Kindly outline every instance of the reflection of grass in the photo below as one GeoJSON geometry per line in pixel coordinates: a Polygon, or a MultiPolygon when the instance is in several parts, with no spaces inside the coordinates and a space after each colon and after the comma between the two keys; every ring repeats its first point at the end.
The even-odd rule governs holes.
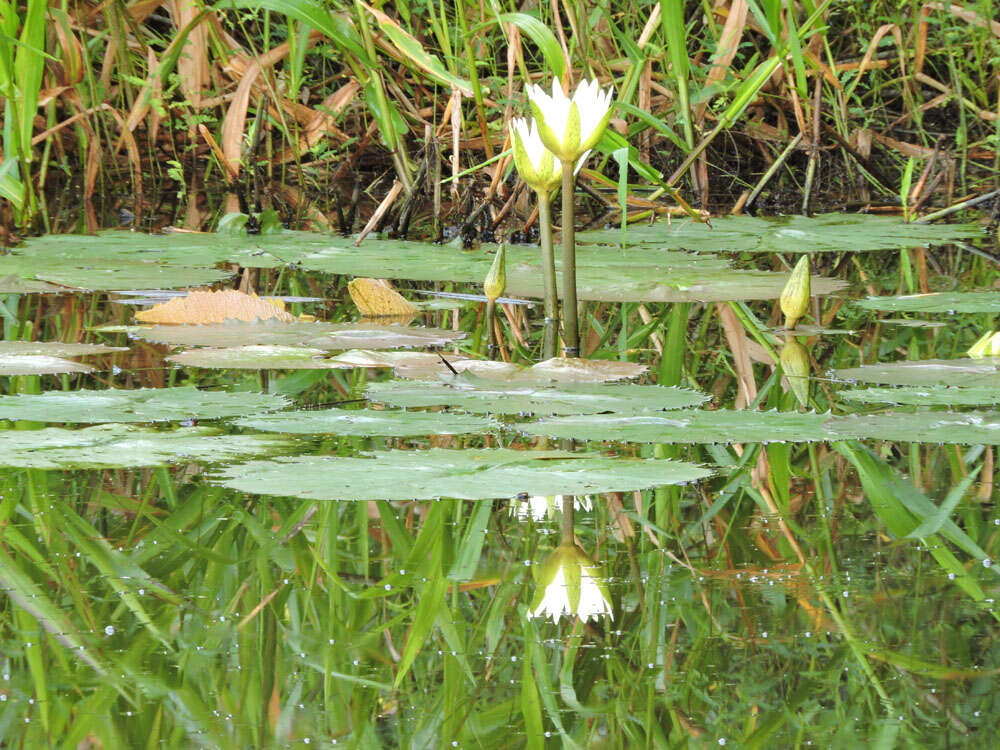
{"type": "MultiPolygon", "coordinates": [[[[654,455],[714,465],[719,474],[699,484],[602,497],[591,513],[577,512],[576,535],[610,573],[615,620],[554,625],[525,618],[533,590],[532,569],[555,544],[557,525],[526,526],[488,502],[316,502],[239,494],[210,484],[191,466],[133,471],[76,472],[0,471],[0,582],[4,597],[0,727],[27,748],[96,741],[109,746],[238,747],[339,744],[360,747],[542,747],[546,731],[562,745],[582,747],[716,746],[857,745],[896,738],[927,747],[949,732],[959,745],[995,727],[996,619],[990,616],[998,586],[983,558],[999,555],[991,505],[993,449],[875,442],[836,444],[612,446],[619,455],[654,455]]],[[[648,362],[661,381],[713,392],[720,407],[732,408],[748,375],[754,379],[753,406],[791,411],[794,403],[769,364],[754,363],[776,343],[768,329],[778,316],[774,303],[736,304],[735,325],[723,330],[718,317],[730,305],[591,304],[583,318],[582,339],[598,357],[648,362]],[[735,343],[758,342],[755,358],[740,359],[735,343]]],[[[987,320],[957,318],[944,328],[881,327],[864,311],[825,301],[815,322],[857,328],[858,336],[811,339],[813,409],[843,409],[825,371],[894,356],[955,357],[965,350],[987,320]]],[[[110,308],[95,298],[22,297],[3,300],[14,317],[8,333],[47,339],[107,322],[110,308]]],[[[305,406],[347,401],[360,395],[367,379],[389,376],[360,371],[275,374],[270,385],[305,406]]],[[[481,436],[412,440],[323,436],[312,443],[333,456],[389,447],[483,447],[481,436]]],[[[262,272],[261,287],[271,293],[339,292],[341,288],[292,270],[262,272]]],[[[858,263],[876,292],[896,292],[898,254],[890,251],[858,263]]],[[[253,389],[255,378],[232,371],[170,372],[176,382],[253,389]]],[[[8,388],[25,392],[101,384],[99,375],[10,379],[8,388]]],[[[542,326],[517,339],[504,317],[505,346],[524,362],[542,350],[542,326]]],[[[123,373],[133,386],[165,384],[157,359],[123,373]]],[[[988,289],[996,273],[978,258],[963,266],[968,286],[988,289]]],[[[458,312],[459,326],[471,331],[482,315],[474,306],[458,312]]],[[[349,319],[347,304],[333,304],[328,319],[349,319]]],[[[449,325],[451,312],[431,314],[426,322],[449,325]]],[[[458,346],[472,356],[478,346],[472,337],[458,346]]],[[[946,266],[958,258],[941,251],[938,262],[946,266]]]]}

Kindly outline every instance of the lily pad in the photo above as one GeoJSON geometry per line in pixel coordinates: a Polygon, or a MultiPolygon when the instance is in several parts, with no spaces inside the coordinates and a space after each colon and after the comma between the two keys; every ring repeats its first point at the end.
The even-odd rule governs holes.
{"type": "MultiPolygon", "coordinates": [[[[251,238],[183,233],[150,237],[134,233],[111,232],[92,237],[44,237],[31,240],[1,261],[0,272],[92,289],[126,289],[147,286],[166,288],[208,282],[186,278],[181,270],[174,271],[176,278],[150,279],[151,268],[172,269],[201,267],[204,274],[224,273],[211,267],[224,262],[250,267],[269,268],[294,264],[306,270],[363,277],[482,283],[494,257],[487,246],[471,252],[451,245],[407,241],[367,239],[356,247],[353,239],[313,233],[285,231],[251,238]]],[[[777,299],[785,283],[787,274],[732,269],[728,261],[715,255],[665,250],[658,247],[631,247],[626,250],[582,244],[577,253],[578,297],[585,300],[660,302],[777,299]]],[[[537,247],[510,246],[507,259],[507,293],[514,296],[542,296],[540,254],[537,247]]],[[[815,278],[812,286],[814,294],[827,294],[846,286],[838,280],[815,278]]],[[[707,249],[718,249],[711,243],[705,243],[707,249]]]]}
{"type": "Polygon", "coordinates": [[[474,450],[423,450],[375,452],[368,457],[304,456],[255,461],[221,468],[214,476],[225,487],[255,494],[299,497],[305,499],[352,500],[426,500],[445,497],[461,499],[482,500],[513,496],[521,492],[542,496],[560,494],[582,495],[618,491],[632,491],[660,485],[691,482],[709,475],[710,471],[693,464],[668,460],[615,458],[558,451],[474,450]]]}
{"type": "Polygon", "coordinates": [[[871,403],[923,406],[968,406],[1000,404],[1000,388],[981,387],[961,388],[940,385],[938,386],[907,386],[895,388],[879,388],[845,389],[839,392],[838,396],[842,399],[871,403]]]}
{"type": "Polygon", "coordinates": [[[891,312],[956,314],[954,313],[1000,313],[1000,291],[972,291],[970,292],[949,292],[896,296],[869,297],[858,301],[854,303],[863,309],[891,312]]]}
{"type": "Polygon", "coordinates": [[[289,403],[284,397],[271,394],[199,390],[193,387],[173,387],[168,388],[127,390],[121,389],[64,391],[52,391],[39,394],[0,396],[0,419],[89,424],[110,422],[135,423],[197,419],[216,419],[284,408],[289,403]]]}
{"type": "Polygon", "coordinates": [[[852,368],[834,370],[832,374],[834,378],[845,381],[875,383],[888,385],[927,386],[940,385],[944,386],[1000,388],[1000,370],[997,366],[998,362],[992,359],[979,359],[963,358],[951,360],[920,360],[868,365],[852,368]]]}
{"type": "Polygon", "coordinates": [[[215,369],[335,369],[343,366],[327,358],[328,351],[303,347],[272,345],[250,345],[241,347],[221,348],[202,348],[183,351],[167,357],[167,360],[181,366],[215,369]]]}
{"type": "Polygon", "coordinates": [[[95,369],[91,366],[58,357],[46,355],[25,355],[3,354],[0,358],[0,376],[30,375],[74,373],[89,373],[95,369]]]}
{"type": "Polygon", "coordinates": [[[141,468],[179,462],[218,462],[243,457],[274,453],[288,448],[288,442],[276,436],[218,434],[218,430],[202,427],[179,428],[170,432],[117,424],[109,424],[74,430],[54,427],[37,430],[0,430],[0,466],[15,468],[60,469],[87,468],[141,468]]]}
{"type": "Polygon", "coordinates": [[[402,407],[423,407],[443,405],[478,413],[563,415],[603,413],[630,414],[699,406],[708,396],[687,389],[621,384],[566,383],[558,386],[522,385],[515,383],[497,383],[491,380],[463,374],[442,383],[424,383],[418,384],[396,381],[372,383],[365,394],[371,400],[402,407]]]}
{"type": "Polygon", "coordinates": [[[0,341],[0,357],[11,355],[26,356],[41,355],[55,357],[67,357],[93,355],[118,352],[128,351],[128,347],[112,347],[101,344],[26,341],[0,341]]]}
{"type": "Polygon", "coordinates": [[[284,322],[270,320],[247,322],[233,320],[222,323],[179,326],[169,325],[147,326],[131,326],[126,329],[130,336],[153,342],[185,347],[198,346],[226,348],[251,344],[262,345],[299,346],[323,350],[372,349],[386,349],[402,347],[427,347],[448,345],[464,337],[464,332],[439,329],[368,323],[338,324],[300,321],[284,322]]]}
{"type": "Polygon", "coordinates": [[[560,417],[516,425],[518,430],[530,435],[597,441],[615,441],[649,443],[734,443],[803,442],[836,439],[837,435],[827,427],[829,414],[719,409],[714,411],[702,410],[688,410],[661,415],[617,416],[607,415],[588,415],[560,417]]]}
{"type": "MultiPolygon", "coordinates": [[[[452,369],[460,373],[467,373],[499,383],[510,383],[543,385],[558,382],[598,383],[635,378],[647,371],[647,366],[626,361],[567,358],[558,357],[540,362],[531,367],[523,368],[511,363],[477,360],[464,360],[451,355],[444,355],[451,367],[445,364],[438,355],[428,355],[426,360],[420,361],[415,358],[410,362],[398,362],[397,366],[397,376],[416,380],[427,379],[436,380],[453,376],[452,369]]],[[[336,359],[361,356],[362,352],[347,352],[336,359]]]]}
{"type": "Polygon", "coordinates": [[[15,275],[8,275],[0,278],[0,294],[48,293],[59,293],[66,290],[61,287],[41,281],[25,279],[15,275]]]}
{"type": "Polygon", "coordinates": [[[248,417],[234,421],[239,426],[260,431],[300,434],[329,434],[362,437],[376,436],[403,437],[434,435],[482,434],[498,429],[499,425],[496,421],[482,417],[444,412],[405,412],[368,409],[349,410],[341,409],[301,410],[265,416],[248,417]]]}
{"type": "MultiPolygon", "coordinates": [[[[810,217],[796,215],[776,218],[762,218],[746,216],[726,216],[712,219],[711,225],[686,219],[627,229],[625,244],[673,249],[738,252],[779,253],[849,252],[921,247],[982,236],[982,229],[976,224],[929,224],[907,223],[895,217],[860,214],[832,213],[810,217]]],[[[616,244],[621,243],[621,229],[578,232],[576,236],[578,242],[616,244]]]]}
{"type": "Polygon", "coordinates": [[[1000,445],[1000,412],[979,412],[957,413],[934,411],[902,412],[896,411],[880,414],[858,415],[838,418],[832,426],[846,437],[861,437],[889,441],[958,444],[979,444],[1000,445]]]}
{"type": "Polygon", "coordinates": [[[28,282],[38,280],[78,290],[89,291],[110,291],[134,289],[141,287],[169,288],[202,286],[224,280],[233,276],[232,272],[207,266],[185,265],[166,265],[149,261],[143,262],[133,258],[95,258],[87,261],[20,254],[0,255],[0,276],[15,276],[28,282]]]}

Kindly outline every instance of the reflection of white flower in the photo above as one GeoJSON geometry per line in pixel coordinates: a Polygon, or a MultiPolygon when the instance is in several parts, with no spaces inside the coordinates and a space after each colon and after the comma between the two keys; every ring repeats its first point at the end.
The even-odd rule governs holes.
{"type": "MultiPolygon", "coordinates": [[[[562,166],[560,161],[545,147],[539,135],[537,123],[533,120],[529,123],[525,118],[515,118],[510,124],[514,161],[518,172],[525,183],[538,192],[548,192],[558,187],[561,183],[562,166]]],[[[576,163],[575,172],[579,171],[589,155],[589,150],[580,156],[576,163]]]]}
{"type": "Polygon", "coordinates": [[[556,623],[560,617],[575,615],[585,622],[604,614],[613,619],[610,597],[598,569],[582,550],[574,545],[562,545],[555,550],[542,566],[540,578],[531,610],[532,617],[550,618],[556,623]]]}
{"type": "Polygon", "coordinates": [[[968,351],[968,355],[973,358],[995,357],[1000,356],[1000,332],[989,331],[980,338],[968,351]]]}
{"type": "MultiPolygon", "coordinates": [[[[547,517],[552,518],[556,512],[562,511],[563,495],[554,496],[531,496],[524,498],[516,498],[510,509],[511,515],[515,515],[520,520],[544,521],[547,517]]],[[[592,500],[586,496],[578,496],[574,498],[575,510],[592,510],[592,500]]]]}
{"type": "Polygon", "coordinates": [[[551,96],[538,85],[529,86],[527,91],[531,109],[538,123],[538,132],[543,145],[561,161],[574,162],[598,143],[611,116],[610,105],[614,90],[601,91],[597,79],[590,81],[581,81],[571,99],[566,96],[558,81],[554,80],[551,96]]]}

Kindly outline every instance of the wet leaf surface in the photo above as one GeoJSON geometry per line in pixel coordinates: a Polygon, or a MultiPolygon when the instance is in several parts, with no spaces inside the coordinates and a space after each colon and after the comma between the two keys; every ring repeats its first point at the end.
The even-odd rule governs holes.
{"type": "Polygon", "coordinates": [[[864,309],[889,312],[956,314],[954,313],[1000,313],[1000,291],[967,291],[965,292],[945,292],[913,295],[870,297],[858,301],[854,304],[864,309]]]}
{"type": "Polygon", "coordinates": [[[256,461],[223,468],[213,476],[223,486],[255,494],[291,496],[307,499],[347,500],[412,500],[448,497],[474,500],[510,497],[522,492],[532,495],[581,494],[636,490],[658,485],[690,482],[709,475],[709,471],[693,464],[668,460],[612,458],[556,451],[462,450],[425,450],[377,452],[368,457],[299,456],[266,461],[256,461]]]}
{"type": "Polygon", "coordinates": [[[366,409],[324,409],[291,411],[265,416],[249,417],[235,420],[235,424],[245,428],[259,431],[298,434],[327,434],[360,437],[380,436],[391,437],[407,437],[435,435],[485,434],[498,430],[499,424],[493,420],[477,416],[444,412],[407,412],[366,409]]]}
{"type": "Polygon", "coordinates": [[[171,388],[58,391],[0,397],[0,419],[74,423],[136,423],[201,419],[215,419],[281,409],[288,404],[287,399],[276,395],[256,393],[199,390],[193,387],[176,387],[171,388]]]}

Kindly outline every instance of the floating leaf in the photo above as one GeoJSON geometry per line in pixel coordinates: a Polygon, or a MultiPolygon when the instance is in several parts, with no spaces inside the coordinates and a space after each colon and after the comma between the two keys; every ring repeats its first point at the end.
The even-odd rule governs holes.
{"type": "Polygon", "coordinates": [[[15,275],[8,275],[0,278],[0,294],[48,293],[57,293],[67,291],[63,288],[43,281],[24,279],[15,275]]]}
{"type": "Polygon", "coordinates": [[[368,278],[357,278],[348,283],[348,290],[352,299],[362,316],[373,317],[398,317],[411,316],[417,312],[417,308],[391,287],[383,280],[368,278]]]}
{"type": "Polygon", "coordinates": [[[156,305],[148,310],[137,312],[134,317],[140,322],[175,325],[179,324],[192,325],[221,322],[227,320],[253,321],[273,319],[284,322],[294,321],[295,317],[284,311],[283,305],[235,290],[203,291],[196,290],[183,297],[178,297],[156,305]]]}
{"type": "MultiPolygon", "coordinates": [[[[653,245],[663,248],[714,251],[772,253],[854,252],[929,246],[982,236],[982,229],[976,224],[922,224],[902,221],[898,218],[865,214],[847,214],[833,213],[809,217],[795,215],[773,218],[762,218],[736,215],[713,218],[711,224],[686,220],[661,221],[651,226],[629,228],[626,239],[629,245],[653,245]]],[[[614,229],[579,232],[576,236],[578,243],[598,243],[617,244],[620,240],[620,230],[614,229]]]]}
{"type": "Polygon", "coordinates": [[[861,437],[891,441],[960,444],[982,444],[995,445],[1000,444],[1000,412],[979,412],[957,413],[934,411],[903,412],[897,411],[877,414],[841,417],[829,425],[844,437],[861,437]]]}
{"type": "Polygon", "coordinates": [[[744,442],[755,443],[828,440],[837,436],[826,427],[830,416],[816,413],[739,410],[720,410],[688,410],[661,415],[621,416],[610,415],[561,417],[516,425],[519,430],[531,435],[598,441],[617,441],[651,443],[721,443],[744,442]]]}
{"type": "Polygon", "coordinates": [[[0,354],[0,376],[75,373],[85,373],[92,372],[94,367],[53,356],[43,355],[26,355],[0,354]]]}
{"type": "Polygon", "coordinates": [[[1000,388],[1000,371],[995,360],[963,358],[950,360],[920,360],[868,365],[852,368],[834,370],[832,374],[834,378],[851,382],[865,382],[892,385],[928,386],[937,385],[1000,388]]]}
{"type": "Polygon", "coordinates": [[[942,313],[946,314],[963,313],[1000,313],[1000,291],[972,291],[970,292],[946,292],[897,296],[870,297],[855,302],[858,306],[864,309],[891,312],[924,313],[942,313]]]}
{"type": "Polygon", "coordinates": [[[248,435],[224,435],[205,427],[179,428],[170,432],[117,424],[107,424],[77,430],[53,427],[37,430],[14,430],[0,431],[0,466],[18,468],[57,469],[82,468],[134,468],[155,466],[184,461],[209,462],[227,461],[239,457],[273,453],[288,448],[288,442],[276,436],[248,435]]]}
{"type": "Polygon", "coordinates": [[[364,323],[337,324],[301,321],[281,322],[274,320],[247,322],[230,320],[225,322],[193,326],[130,326],[125,329],[131,337],[174,346],[203,346],[221,348],[252,344],[263,345],[301,346],[318,349],[332,350],[361,348],[370,349],[446,346],[464,337],[464,332],[430,328],[364,323]]]}
{"type": "Polygon", "coordinates": [[[93,355],[128,351],[128,347],[112,347],[101,344],[26,341],[0,341],[0,357],[11,355],[26,356],[41,355],[55,357],[67,357],[93,355]]]}
{"type": "Polygon", "coordinates": [[[171,388],[125,390],[121,389],[65,391],[52,391],[39,394],[0,396],[0,419],[48,422],[81,423],[182,421],[190,419],[216,419],[284,408],[288,402],[284,397],[270,394],[220,391],[203,391],[193,387],[175,387],[171,388]]]}
{"type": "Polygon", "coordinates": [[[709,397],[691,390],[628,384],[609,384],[567,383],[555,386],[509,384],[472,376],[466,373],[443,383],[424,383],[418,384],[396,381],[372,383],[365,394],[371,400],[402,407],[423,407],[443,405],[474,412],[504,414],[594,414],[604,412],[628,414],[698,406],[709,397]]]}
{"type": "Polygon", "coordinates": [[[413,379],[437,379],[451,375],[453,369],[460,373],[468,373],[491,380],[495,383],[544,384],[555,382],[583,382],[596,383],[634,378],[644,373],[648,369],[646,365],[616,360],[604,360],[556,357],[536,364],[528,368],[523,368],[511,363],[476,360],[462,360],[452,355],[444,355],[451,369],[436,355],[429,355],[426,360],[397,364],[397,376],[413,379]]]}
{"type": "Polygon", "coordinates": [[[375,436],[400,437],[433,435],[483,434],[497,429],[499,425],[495,421],[482,417],[444,412],[403,412],[368,409],[350,410],[336,409],[285,412],[278,414],[240,419],[235,422],[238,426],[261,431],[300,434],[328,434],[363,437],[375,436]]]}
{"type": "Polygon", "coordinates": [[[614,458],[557,451],[475,450],[431,450],[377,452],[368,457],[304,456],[256,461],[222,468],[215,476],[223,486],[254,494],[291,496],[307,499],[353,500],[412,500],[445,497],[464,499],[490,499],[513,496],[523,491],[530,495],[581,494],[639,490],[654,486],[689,482],[708,476],[710,472],[693,464],[667,460],[614,458]]]}
{"type": "Polygon", "coordinates": [[[327,358],[327,351],[303,347],[275,345],[250,345],[240,347],[191,349],[169,356],[167,360],[182,366],[217,369],[334,369],[343,366],[327,358]]]}
{"type": "Polygon", "coordinates": [[[86,260],[51,256],[47,254],[23,254],[19,253],[0,256],[0,276],[15,276],[26,281],[37,280],[85,291],[110,291],[140,288],[169,288],[202,286],[228,279],[233,272],[205,266],[189,265],[170,265],[138,260],[134,257],[95,258],[86,260]]]}
{"type": "Polygon", "coordinates": [[[838,396],[843,399],[862,402],[922,406],[967,406],[1000,404],[1000,387],[977,387],[961,388],[940,385],[936,386],[909,386],[890,388],[845,389],[839,392],[838,396]]]}

